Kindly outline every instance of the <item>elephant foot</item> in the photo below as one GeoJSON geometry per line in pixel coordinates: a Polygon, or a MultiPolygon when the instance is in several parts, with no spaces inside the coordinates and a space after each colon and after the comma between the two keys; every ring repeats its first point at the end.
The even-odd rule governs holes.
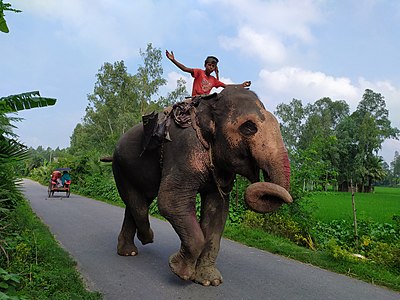
{"type": "Polygon", "coordinates": [[[145,233],[144,234],[138,231],[137,234],[137,238],[141,241],[143,245],[151,243],[153,243],[154,239],[154,234],[151,228],[149,228],[149,230],[145,233]]]}
{"type": "Polygon", "coordinates": [[[132,243],[127,243],[120,237],[119,236],[117,250],[118,255],[125,256],[135,256],[138,254],[138,250],[136,246],[132,243]]]}
{"type": "Polygon", "coordinates": [[[195,275],[194,282],[198,283],[204,286],[208,286],[212,285],[213,286],[217,286],[223,283],[223,279],[220,272],[219,271],[215,266],[197,266],[196,269],[195,275]]]}
{"type": "Polygon", "coordinates": [[[194,264],[189,264],[188,265],[187,260],[184,259],[180,253],[181,252],[177,252],[177,253],[169,257],[169,265],[173,273],[174,273],[182,279],[185,280],[193,280],[194,278],[195,268],[194,264]]]}
{"type": "Polygon", "coordinates": [[[118,247],[117,251],[118,255],[123,256],[136,256],[138,254],[138,250],[136,246],[134,245],[126,245],[123,247],[118,247]]]}

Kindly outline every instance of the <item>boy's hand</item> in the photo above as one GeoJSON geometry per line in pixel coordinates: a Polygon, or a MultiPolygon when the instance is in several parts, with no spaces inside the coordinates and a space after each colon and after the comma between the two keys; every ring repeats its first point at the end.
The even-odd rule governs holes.
{"type": "Polygon", "coordinates": [[[245,87],[249,87],[251,85],[251,81],[246,81],[242,83],[242,86],[245,87]]]}
{"type": "Polygon", "coordinates": [[[167,58],[171,60],[172,62],[174,60],[174,56],[173,51],[169,52],[170,51],[166,50],[166,54],[167,58]]]}

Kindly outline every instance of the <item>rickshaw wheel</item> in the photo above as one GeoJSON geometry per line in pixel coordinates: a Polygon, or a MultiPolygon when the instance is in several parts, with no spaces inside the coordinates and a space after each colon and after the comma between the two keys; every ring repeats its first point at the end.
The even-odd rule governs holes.
{"type": "Polygon", "coordinates": [[[70,194],[70,190],[69,188],[66,192],[66,197],[69,198],[70,194]]]}

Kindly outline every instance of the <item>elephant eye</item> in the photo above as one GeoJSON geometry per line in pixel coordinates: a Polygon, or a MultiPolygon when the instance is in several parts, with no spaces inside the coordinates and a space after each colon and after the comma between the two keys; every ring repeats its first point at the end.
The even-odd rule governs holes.
{"type": "Polygon", "coordinates": [[[242,124],[239,128],[239,131],[245,136],[249,136],[253,135],[257,132],[257,128],[255,123],[251,121],[246,121],[246,122],[242,124]]]}

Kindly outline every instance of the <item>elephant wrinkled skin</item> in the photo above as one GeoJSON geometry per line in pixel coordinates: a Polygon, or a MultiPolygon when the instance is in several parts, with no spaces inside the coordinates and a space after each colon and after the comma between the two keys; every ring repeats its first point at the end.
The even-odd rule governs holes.
{"type": "Polygon", "coordinates": [[[196,121],[199,131],[191,127],[183,129],[172,122],[169,131],[172,142],[164,142],[161,147],[143,152],[143,124],[136,125],[123,135],[117,145],[112,159],[113,172],[120,195],[126,205],[122,228],[118,238],[118,255],[138,255],[138,250],[134,243],[135,234],[144,245],[153,242],[153,232],[149,226],[148,207],[157,196],[159,211],[172,225],[181,240],[181,246],[178,252],[170,257],[169,264],[172,271],[184,280],[192,280],[203,285],[219,285],[224,280],[215,265],[220,246],[220,242],[229,208],[229,193],[233,186],[235,175],[239,174],[249,179],[251,184],[246,192],[245,200],[251,209],[261,213],[276,210],[284,203],[293,201],[288,193],[290,182],[290,167],[287,152],[283,142],[277,120],[263,105],[254,93],[246,89],[232,86],[201,101],[197,108],[196,121]],[[195,205],[197,192],[201,197],[201,218],[197,221],[195,205]],[[261,170],[267,182],[259,182],[261,170]]]}

